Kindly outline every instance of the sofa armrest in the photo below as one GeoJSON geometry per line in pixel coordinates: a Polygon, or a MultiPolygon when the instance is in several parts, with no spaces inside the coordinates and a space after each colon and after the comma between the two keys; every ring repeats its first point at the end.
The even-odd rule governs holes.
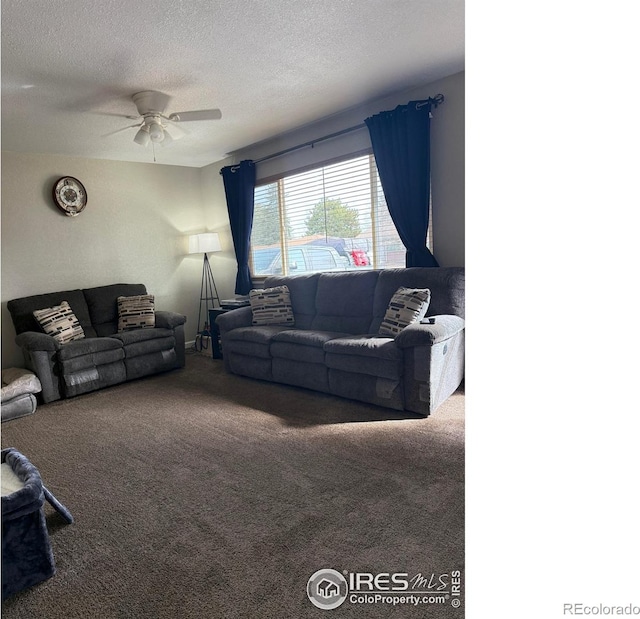
{"type": "Polygon", "coordinates": [[[58,352],[62,346],[53,337],[40,332],[26,331],[16,336],[16,344],[22,349],[26,368],[36,374],[42,386],[41,397],[45,403],[60,399],[61,395],[60,390],[59,379],[54,370],[58,352]]]}
{"type": "Polygon", "coordinates": [[[237,328],[251,326],[253,317],[252,311],[251,307],[244,307],[232,310],[220,315],[216,319],[216,324],[218,327],[221,334],[222,334],[237,328]]]}
{"type": "Polygon", "coordinates": [[[178,313],[167,311],[155,311],[155,327],[162,328],[174,329],[178,326],[186,323],[186,316],[178,313]]]}
{"type": "Polygon", "coordinates": [[[46,334],[32,331],[26,331],[16,336],[15,343],[21,348],[28,351],[55,351],[59,350],[61,345],[51,336],[46,334]]]}
{"type": "Polygon", "coordinates": [[[439,315],[425,319],[423,322],[410,325],[405,328],[396,336],[395,341],[396,345],[400,348],[408,348],[418,346],[431,346],[448,339],[452,337],[464,329],[465,325],[464,319],[454,315],[439,315]],[[432,324],[428,323],[429,318],[435,322],[432,324]]]}

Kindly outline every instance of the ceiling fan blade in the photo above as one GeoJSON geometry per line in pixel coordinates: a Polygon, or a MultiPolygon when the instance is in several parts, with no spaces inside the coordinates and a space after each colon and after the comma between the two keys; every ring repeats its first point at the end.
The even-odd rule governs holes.
{"type": "Polygon", "coordinates": [[[173,113],[168,116],[169,120],[176,122],[196,121],[207,120],[217,120],[222,118],[221,110],[217,109],[210,109],[206,110],[202,110],[173,113]]]}
{"type": "Polygon", "coordinates": [[[102,135],[101,137],[107,137],[129,129],[132,128],[136,127],[140,127],[142,125],[139,123],[135,123],[137,124],[130,125],[108,133],[102,135]]]}
{"type": "Polygon", "coordinates": [[[144,91],[136,93],[132,97],[133,101],[140,115],[147,114],[151,112],[162,114],[171,99],[170,96],[158,91],[144,91]]]}
{"type": "Polygon", "coordinates": [[[130,115],[115,113],[105,112],[93,111],[95,112],[90,112],[91,114],[98,115],[113,117],[124,118],[132,120],[136,120],[140,117],[137,115],[130,115]]]}

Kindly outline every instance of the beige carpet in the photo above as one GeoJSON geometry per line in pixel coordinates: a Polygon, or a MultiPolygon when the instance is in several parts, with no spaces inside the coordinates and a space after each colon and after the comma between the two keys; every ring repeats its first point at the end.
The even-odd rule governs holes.
{"type": "Polygon", "coordinates": [[[168,618],[464,617],[464,601],[459,609],[447,604],[416,607],[345,603],[331,612],[315,608],[306,596],[309,576],[323,567],[352,572],[397,572],[436,576],[464,569],[464,395],[460,390],[429,418],[406,417],[393,411],[304,390],[227,375],[220,362],[203,355],[189,354],[186,369],[136,381],[72,399],[40,406],[34,415],[2,424],[2,447],[16,447],[38,467],[46,485],[73,513],[76,523],[66,526],[47,504],[46,513],[58,572],[52,579],[3,602],[3,618],[168,618]]]}

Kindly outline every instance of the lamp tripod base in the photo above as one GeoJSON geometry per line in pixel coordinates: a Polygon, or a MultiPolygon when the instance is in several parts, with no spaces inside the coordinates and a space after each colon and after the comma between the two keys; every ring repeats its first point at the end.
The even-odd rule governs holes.
{"type": "Polygon", "coordinates": [[[214,278],[211,269],[207,253],[204,253],[203,269],[202,274],[198,320],[197,332],[194,347],[197,352],[208,349],[209,343],[211,336],[211,329],[208,321],[209,309],[213,309],[220,306],[220,301],[214,278]],[[204,323],[201,329],[202,313],[204,303],[204,323]]]}

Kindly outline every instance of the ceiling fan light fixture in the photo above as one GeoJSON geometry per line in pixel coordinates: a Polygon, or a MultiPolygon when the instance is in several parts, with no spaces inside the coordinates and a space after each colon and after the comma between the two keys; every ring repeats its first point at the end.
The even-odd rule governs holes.
{"type": "Polygon", "coordinates": [[[161,146],[166,147],[164,146],[169,146],[174,141],[171,135],[167,129],[168,128],[164,128],[164,138],[161,143],[161,146]]]}
{"type": "Polygon", "coordinates": [[[159,143],[163,141],[165,136],[163,128],[161,124],[155,122],[149,125],[149,133],[151,141],[155,143],[159,143]]]}
{"type": "Polygon", "coordinates": [[[220,109],[213,109],[195,110],[173,113],[167,116],[163,113],[170,99],[169,95],[156,91],[141,91],[131,96],[138,112],[139,117],[119,114],[114,115],[138,120],[138,123],[113,131],[102,136],[106,137],[133,128],[137,129],[134,142],[144,147],[148,146],[149,142],[166,146],[188,134],[188,131],[178,125],[185,121],[199,121],[220,119],[222,115],[220,109]]]}
{"type": "Polygon", "coordinates": [[[134,138],[134,142],[145,147],[147,146],[150,140],[150,135],[148,126],[144,125],[138,131],[134,138]]]}

